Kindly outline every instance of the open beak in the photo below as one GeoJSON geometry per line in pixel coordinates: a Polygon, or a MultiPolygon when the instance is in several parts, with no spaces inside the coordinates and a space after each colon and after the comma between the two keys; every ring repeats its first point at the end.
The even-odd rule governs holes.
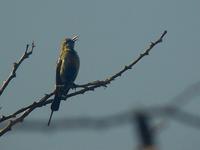
{"type": "Polygon", "coordinates": [[[78,36],[77,35],[72,38],[72,39],[74,42],[78,40],[78,36]]]}

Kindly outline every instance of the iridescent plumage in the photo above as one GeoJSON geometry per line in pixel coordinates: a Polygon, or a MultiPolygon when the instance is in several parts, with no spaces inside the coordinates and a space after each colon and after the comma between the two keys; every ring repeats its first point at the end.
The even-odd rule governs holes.
{"type": "Polygon", "coordinates": [[[79,70],[80,60],[79,62],[79,57],[74,49],[74,45],[76,40],[77,40],[77,36],[73,37],[75,38],[69,39],[71,38],[66,38],[61,45],[60,55],[57,63],[56,74],[56,87],[55,96],[53,101],[51,105],[51,115],[49,119],[48,125],[50,124],[51,118],[54,111],[58,111],[59,109],[60,103],[64,96],[67,95],[67,94],[71,87],[72,88],[74,81],[75,80],[79,70]]]}

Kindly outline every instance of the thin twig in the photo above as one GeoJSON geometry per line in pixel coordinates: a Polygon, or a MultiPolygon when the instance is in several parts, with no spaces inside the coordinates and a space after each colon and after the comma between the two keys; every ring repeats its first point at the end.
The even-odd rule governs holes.
{"type": "Polygon", "coordinates": [[[29,51],[29,46],[27,43],[26,48],[24,54],[22,55],[18,62],[14,62],[13,64],[13,68],[9,76],[8,76],[7,80],[3,81],[3,83],[0,89],[0,97],[4,91],[12,79],[16,77],[16,72],[19,67],[23,61],[27,58],[32,54],[33,50],[35,47],[35,46],[34,42],[33,42],[31,47],[29,51]]]}
{"type": "Polygon", "coordinates": [[[51,94],[47,94],[38,102],[39,103],[35,102],[28,107],[25,107],[28,109],[24,110],[25,108],[20,109],[18,112],[21,111],[22,115],[16,118],[9,121],[8,125],[4,128],[0,130],[0,136],[1,136],[12,129],[12,125],[13,126],[18,123],[23,121],[25,117],[26,117],[35,109],[39,107],[40,107],[39,102],[41,103],[45,101],[55,93],[49,93],[51,94]]]}
{"type": "Polygon", "coordinates": [[[31,104],[18,110],[14,113],[10,115],[6,116],[1,116],[0,121],[0,123],[10,119],[13,118],[14,118],[18,115],[29,109],[30,109],[36,106],[39,107],[41,107],[45,105],[45,103],[44,102],[50,98],[50,97],[54,95],[54,92],[47,94],[42,98],[38,101],[36,102],[34,102],[31,104]]]}

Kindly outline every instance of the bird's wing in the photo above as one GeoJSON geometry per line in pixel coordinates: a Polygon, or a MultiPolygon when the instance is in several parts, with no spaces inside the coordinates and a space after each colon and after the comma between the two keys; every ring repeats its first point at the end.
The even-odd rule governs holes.
{"type": "Polygon", "coordinates": [[[63,60],[62,64],[61,69],[60,77],[63,83],[64,82],[66,84],[72,84],[74,81],[78,73],[79,69],[79,57],[76,55],[68,55],[71,56],[67,58],[69,59],[63,60]]]}
{"type": "Polygon", "coordinates": [[[62,85],[63,84],[61,79],[60,72],[61,67],[62,63],[62,61],[63,60],[59,59],[57,64],[56,71],[56,85],[62,85]]]}

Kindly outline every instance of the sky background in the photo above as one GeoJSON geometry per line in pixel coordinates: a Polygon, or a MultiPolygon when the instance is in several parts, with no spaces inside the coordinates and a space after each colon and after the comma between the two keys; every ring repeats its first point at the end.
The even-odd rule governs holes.
{"type": "MultiPolygon", "coordinates": [[[[118,113],[134,108],[153,106],[159,104],[165,104],[191,84],[199,82],[200,72],[199,68],[200,60],[199,58],[200,54],[199,46],[200,22],[199,16],[200,12],[200,1],[196,0],[170,0],[166,1],[162,0],[122,0],[51,0],[47,1],[43,0],[20,0],[16,1],[12,0],[1,0],[0,5],[0,77],[1,84],[6,79],[10,72],[14,61],[18,60],[23,53],[26,45],[34,40],[36,45],[34,52],[29,59],[25,60],[17,71],[17,77],[9,85],[3,94],[0,98],[1,114],[7,115],[14,112],[24,106],[28,105],[42,97],[46,93],[50,92],[54,89],[56,61],[59,53],[59,46],[64,37],[71,37],[78,34],[80,38],[75,47],[80,57],[81,64],[76,83],[80,84],[95,80],[102,80],[116,72],[136,58],[143,50],[149,46],[150,42],[156,40],[164,30],[169,31],[163,42],[154,48],[149,56],[144,58],[132,69],[116,80],[106,88],[99,88],[92,92],[70,98],[67,102],[62,102],[59,112],[55,113],[52,120],[52,124],[56,124],[56,119],[72,117],[83,117],[87,116],[96,117],[101,117],[118,113]]],[[[136,149],[138,145],[138,138],[131,124],[120,127],[104,130],[97,131],[93,130],[57,130],[50,134],[40,131],[15,131],[15,128],[1,137],[0,146],[3,150],[16,149],[26,150],[45,149],[51,150],[56,149],[87,150],[109,150],[136,149]]],[[[165,150],[172,149],[180,150],[197,149],[200,145],[200,134],[199,130],[171,120],[170,119],[166,126],[157,136],[157,142],[160,149],[165,150]]],[[[39,119],[44,121],[43,127],[45,127],[49,117],[50,109],[49,104],[48,106],[37,109],[30,114],[25,120],[39,119]]],[[[199,115],[199,102],[197,97],[182,109],[199,115]]]]}

